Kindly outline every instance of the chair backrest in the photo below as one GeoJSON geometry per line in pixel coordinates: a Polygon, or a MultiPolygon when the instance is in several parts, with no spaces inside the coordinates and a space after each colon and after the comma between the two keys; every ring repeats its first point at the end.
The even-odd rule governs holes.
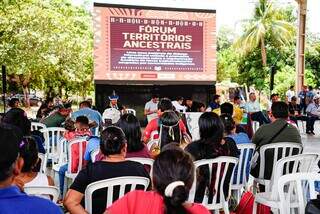
{"type": "Polygon", "coordinates": [[[95,182],[88,185],[85,191],[85,208],[87,212],[91,214],[92,212],[92,198],[93,192],[100,189],[107,188],[107,195],[106,208],[110,206],[116,199],[113,198],[113,195],[114,187],[119,186],[120,186],[119,191],[119,198],[121,198],[126,193],[125,191],[127,186],[131,186],[129,191],[132,191],[136,189],[137,185],[145,187],[144,188],[145,191],[149,185],[150,181],[148,178],[142,177],[130,176],[126,176],[124,177],[120,177],[109,179],[107,179],[95,182]]]}
{"type": "Polygon", "coordinates": [[[68,168],[67,172],[71,174],[77,174],[83,168],[84,148],[87,144],[88,143],[87,138],[88,137],[81,137],[71,140],[68,144],[68,168]],[[76,172],[72,172],[72,162],[74,159],[78,159],[77,169],[76,172]],[[74,145],[77,145],[79,149],[78,150],[78,155],[77,157],[75,156],[74,158],[73,153],[74,153],[73,148],[74,145]],[[85,145],[85,146],[83,145],[84,143],[85,145]]]}
{"type": "Polygon", "coordinates": [[[269,165],[272,160],[272,169],[275,169],[275,164],[276,166],[277,161],[285,157],[289,157],[293,155],[300,154],[302,151],[302,145],[297,143],[287,142],[280,142],[278,143],[274,143],[261,146],[260,151],[260,156],[259,154],[260,159],[260,163],[259,174],[258,179],[259,177],[261,184],[266,184],[269,180],[265,179],[265,171],[266,161],[267,161],[269,165]],[[273,155],[273,160],[267,159],[269,160],[266,160],[266,156],[265,154],[270,151],[272,151],[273,155]]]}
{"type": "MultiPolygon", "coordinates": [[[[215,193],[211,202],[208,201],[208,197],[204,197],[202,203],[207,209],[212,210],[223,208],[223,203],[227,203],[226,201],[228,197],[225,197],[224,191],[224,187],[229,186],[229,196],[231,190],[230,188],[231,182],[233,178],[233,172],[237,163],[238,163],[238,158],[226,156],[222,156],[212,159],[207,159],[199,160],[194,162],[196,170],[199,170],[199,167],[204,166],[208,166],[209,172],[209,181],[215,181],[210,185],[214,187],[215,193]],[[226,178],[227,172],[228,172],[232,169],[230,181],[227,181],[226,178]],[[227,186],[225,182],[228,182],[227,186]],[[211,179],[214,177],[216,179],[211,179]],[[219,198],[219,203],[218,201],[219,198]]],[[[195,198],[197,179],[197,173],[193,176],[195,176],[193,184],[189,194],[188,202],[194,202],[195,198]]]]}
{"type": "Polygon", "coordinates": [[[283,159],[278,160],[273,171],[273,174],[271,179],[271,183],[269,191],[271,191],[271,198],[275,200],[278,200],[278,196],[277,183],[280,177],[287,174],[291,174],[301,172],[312,172],[314,169],[314,165],[316,164],[316,160],[320,157],[316,154],[298,154],[300,155],[295,155],[287,157],[281,158],[283,159]]]}
{"type": "Polygon", "coordinates": [[[38,153],[38,156],[41,161],[40,170],[41,173],[46,174],[47,159],[47,155],[42,153],[38,153]]]}
{"type": "Polygon", "coordinates": [[[40,130],[46,128],[47,128],[45,124],[37,122],[32,122],[31,125],[31,131],[40,130]]]}
{"type": "Polygon", "coordinates": [[[58,162],[59,166],[61,166],[67,163],[68,161],[68,142],[65,138],[61,138],[59,141],[58,150],[59,155],[58,162]]]}
{"type": "Polygon", "coordinates": [[[39,130],[43,133],[45,140],[45,148],[48,155],[48,159],[52,159],[55,163],[58,158],[59,154],[58,148],[60,148],[57,145],[59,141],[63,136],[64,132],[67,131],[63,128],[59,127],[49,127],[51,128],[46,128],[39,130]]]}
{"type": "Polygon", "coordinates": [[[238,185],[245,186],[248,180],[250,168],[250,163],[256,146],[252,143],[248,143],[244,144],[237,144],[238,149],[240,153],[239,157],[239,161],[234,172],[235,173],[234,175],[233,184],[231,185],[238,185]]]}
{"type": "Polygon", "coordinates": [[[52,196],[52,200],[55,204],[58,200],[59,196],[59,189],[57,187],[53,186],[27,186],[29,187],[24,187],[24,192],[29,195],[42,196],[48,196],[46,195],[52,196]]]}
{"type": "Polygon", "coordinates": [[[277,187],[280,200],[280,214],[288,214],[292,213],[291,209],[295,207],[299,210],[297,213],[301,214],[305,214],[305,209],[307,202],[311,199],[316,199],[318,193],[315,189],[315,181],[320,183],[320,174],[315,172],[311,173],[307,173],[297,173],[285,175],[280,177],[277,183],[277,187]]]}
{"type": "Polygon", "coordinates": [[[150,135],[150,141],[155,140],[155,136],[160,134],[159,133],[156,129],[155,131],[152,131],[150,135]]]}
{"type": "Polygon", "coordinates": [[[126,109],[126,112],[129,114],[134,114],[132,115],[136,116],[136,110],[132,109],[126,109]]]}
{"type": "Polygon", "coordinates": [[[149,168],[150,170],[150,174],[152,173],[154,160],[150,158],[132,157],[134,158],[126,158],[126,160],[128,160],[138,162],[142,164],[142,165],[146,165],[147,166],[151,168],[149,168]]]}
{"type": "Polygon", "coordinates": [[[147,143],[147,147],[149,151],[150,151],[152,147],[154,144],[159,146],[159,141],[157,140],[151,140],[147,143]]]}
{"type": "Polygon", "coordinates": [[[96,160],[96,156],[99,154],[100,150],[101,149],[97,149],[93,151],[90,153],[91,160],[93,164],[96,160]]]}

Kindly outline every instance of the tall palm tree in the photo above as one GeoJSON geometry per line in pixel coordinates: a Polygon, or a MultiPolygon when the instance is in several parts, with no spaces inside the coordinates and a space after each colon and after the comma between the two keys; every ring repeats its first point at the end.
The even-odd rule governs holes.
{"type": "Polygon", "coordinates": [[[267,59],[266,40],[267,36],[270,37],[270,41],[277,47],[279,46],[285,45],[291,42],[295,32],[295,29],[292,23],[286,21],[284,16],[278,10],[274,8],[272,2],[269,0],[259,0],[259,1],[255,8],[254,15],[252,19],[247,21],[247,26],[245,31],[235,43],[235,47],[242,52],[246,54],[254,49],[259,46],[261,50],[262,63],[264,67],[267,66],[267,59]]]}

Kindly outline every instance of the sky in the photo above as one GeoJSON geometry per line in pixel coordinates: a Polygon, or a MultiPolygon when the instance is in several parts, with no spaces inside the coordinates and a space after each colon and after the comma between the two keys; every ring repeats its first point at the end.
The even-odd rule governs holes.
{"type": "MultiPolygon", "coordinates": [[[[223,25],[238,32],[240,31],[242,21],[251,17],[252,15],[255,4],[258,0],[216,0],[217,22],[217,27],[218,31],[223,25]]],[[[308,0],[308,7],[307,11],[308,11],[307,27],[308,31],[313,33],[320,34],[320,0],[308,0]]],[[[274,0],[275,3],[281,6],[292,5],[297,8],[297,4],[295,0],[274,0]]],[[[81,5],[85,0],[72,0],[75,5],[81,5]]]]}

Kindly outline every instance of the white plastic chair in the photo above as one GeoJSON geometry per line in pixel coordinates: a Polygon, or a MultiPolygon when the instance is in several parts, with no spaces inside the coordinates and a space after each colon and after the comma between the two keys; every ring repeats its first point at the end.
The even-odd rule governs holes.
{"type": "Polygon", "coordinates": [[[320,173],[296,173],[294,174],[285,175],[279,178],[277,185],[280,201],[279,203],[280,207],[280,214],[289,214],[294,213],[292,209],[298,209],[297,213],[301,214],[305,214],[305,209],[307,202],[311,199],[316,199],[318,192],[315,191],[315,181],[320,181],[320,173]]]}
{"type": "Polygon", "coordinates": [[[149,158],[133,157],[131,158],[126,158],[126,160],[128,160],[138,162],[142,164],[142,165],[146,165],[146,166],[150,167],[150,174],[149,172],[150,176],[152,173],[154,160],[150,158],[149,158]]]}
{"type": "Polygon", "coordinates": [[[151,148],[155,143],[155,145],[159,145],[159,141],[157,140],[151,140],[147,143],[147,147],[150,152],[151,148]]]}
{"type": "MultiPolygon", "coordinates": [[[[29,195],[40,196],[52,196],[52,200],[55,204],[58,200],[59,196],[59,189],[57,187],[53,186],[27,186],[29,187],[24,187],[24,192],[29,195]]],[[[44,210],[43,212],[45,212],[44,210]]]]}
{"type": "Polygon", "coordinates": [[[59,148],[57,145],[59,141],[63,136],[64,132],[67,131],[63,128],[57,127],[49,127],[51,128],[46,128],[39,130],[43,133],[45,140],[45,146],[46,152],[48,156],[48,160],[52,160],[53,163],[57,163],[58,162],[59,154],[59,148]]]}
{"type": "Polygon", "coordinates": [[[160,133],[156,130],[154,131],[152,131],[150,135],[150,141],[155,140],[155,136],[159,134],[160,133]]]}
{"type": "Polygon", "coordinates": [[[68,143],[68,169],[66,173],[65,172],[65,177],[70,179],[74,180],[77,175],[81,170],[83,167],[83,152],[84,154],[83,148],[83,144],[88,144],[87,137],[79,137],[81,138],[77,138],[69,142],[68,143]],[[76,172],[72,172],[72,169],[71,171],[72,166],[71,162],[75,157],[72,156],[72,146],[74,145],[78,145],[79,150],[78,154],[78,158],[79,162],[78,163],[78,167],[76,172]]]}
{"type": "Polygon", "coordinates": [[[31,131],[39,130],[47,128],[45,124],[37,122],[32,122],[31,125],[31,131]]]}
{"type": "Polygon", "coordinates": [[[131,187],[129,191],[132,191],[136,189],[137,185],[145,187],[144,188],[145,191],[149,185],[150,181],[148,178],[142,177],[130,176],[126,176],[124,177],[118,177],[110,179],[107,179],[95,182],[88,185],[85,191],[85,209],[88,213],[92,214],[92,196],[94,191],[101,189],[107,188],[107,195],[106,208],[108,208],[115,200],[113,197],[113,191],[115,186],[120,186],[119,193],[119,198],[121,198],[126,193],[125,190],[126,186],[131,185],[131,187]]]}
{"type": "Polygon", "coordinates": [[[266,179],[265,176],[265,170],[266,162],[268,162],[269,167],[270,167],[269,163],[272,161],[272,168],[274,171],[277,161],[285,157],[289,157],[293,155],[300,154],[302,151],[302,145],[297,143],[284,142],[278,143],[274,143],[261,146],[259,153],[260,163],[259,174],[258,178],[254,178],[254,182],[258,183],[259,184],[265,185],[265,187],[266,191],[270,191],[269,187],[270,183],[270,179],[266,179]],[[269,150],[273,151],[273,160],[267,160],[266,161],[265,155],[269,150]]]}
{"type": "Polygon", "coordinates": [[[96,160],[96,156],[99,154],[100,150],[101,149],[99,149],[92,151],[90,154],[91,160],[93,164],[96,160]]]}
{"type": "MultiPolygon", "coordinates": [[[[199,160],[194,162],[196,171],[200,166],[209,166],[209,181],[212,181],[212,177],[218,178],[220,179],[215,179],[214,188],[216,192],[214,195],[211,203],[208,202],[208,198],[205,194],[202,203],[206,208],[210,210],[214,210],[219,211],[217,210],[223,209],[224,213],[229,214],[228,201],[227,201],[229,197],[231,189],[231,182],[233,179],[233,172],[237,163],[238,163],[238,158],[226,156],[221,156],[214,159],[207,159],[199,160]],[[225,182],[229,182],[229,194],[225,199],[224,190],[225,182]],[[230,169],[230,167],[233,167],[231,176],[230,181],[225,181],[227,173],[230,169]],[[213,172],[213,166],[216,166],[216,170],[213,172]],[[218,195],[219,197],[219,203],[218,200],[218,195]]],[[[193,184],[189,194],[188,202],[193,202],[195,201],[197,181],[197,174],[196,172],[193,184]]]]}
{"type": "Polygon", "coordinates": [[[248,143],[244,144],[237,144],[238,149],[240,152],[239,161],[234,172],[235,173],[233,181],[232,180],[231,190],[234,191],[237,198],[238,203],[241,197],[242,190],[246,185],[248,180],[249,174],[247,174],[247,169],[250,170],[250,163],[256,146],[252,143],[248,143]]]}
{"type": "Polygon", "coordinates": [[[259,129],[260,125],[258,121],[252,121],[252,126],[254,134],[258,129],[259,129]]]}
{"type": "Polygon", "coordinates": [[[40,172],[46,174],[46,169],[47,159],[47,155],[42,153],[38,153],[38,156],[41,161],[40,170],[40,172]]]}
{"type": "Polygon", "coordinates": [[[132,109],[126,109],[127,114],[134,114],[132,115],[136,116],[136,110],[132,109]]]}
{"type": "Polygon", "coordinates": [[[277,183],[281,176],[288,174],[291,174],[299,172],[312,172],[314,168],[315,161],[318,159],[318,155],[314,154],[301,154],[283,158],[278,160],[273,171],[273,175],[271,180],[270,191],[255,194],[255,200],[253,209],[253,213],[256,213],[258,203],[259,204],[263,204],[272,208],[274,212],[277,212],[280,207],[279,202],[280,204],[279,197],[277,187],[277,183]]]}
{"type": "Polygon", "coordinates": [[[55,173],[58,172],[59,172],[60,167],[68,163],[67,150],[68,152],[67,146],[68,142],[65,138],[61,138],[58,143],[59,150],[59,155],[58,160],[56,164],[52,164],[53,174],[54,179],[55,177],[55,173]]]}

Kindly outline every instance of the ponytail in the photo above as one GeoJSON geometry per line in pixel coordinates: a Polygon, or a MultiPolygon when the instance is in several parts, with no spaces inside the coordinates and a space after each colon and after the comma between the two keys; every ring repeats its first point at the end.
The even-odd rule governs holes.
{"type": "Polygon", "coordinates": [[[168,214],[186,214],[187,212],[183,205],[183,204],[188,198],[189,193],[184,184],[182,181],[176,181],[171,183],[166,187],[165,192],[164,202],[165,204],[165,213],[168,214]]]}

